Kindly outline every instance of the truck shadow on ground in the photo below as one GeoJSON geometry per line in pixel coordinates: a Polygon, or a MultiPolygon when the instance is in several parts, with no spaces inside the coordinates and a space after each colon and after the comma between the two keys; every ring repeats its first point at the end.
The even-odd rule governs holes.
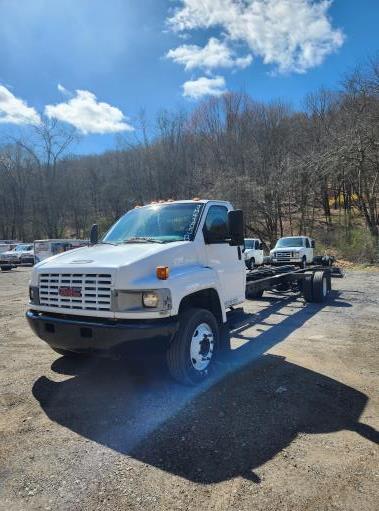
{"type": "MultiPolygon", "coordinates": [[[[51,420],[87,438],[161,469],[195,482],[209,484],[241,476],[258,483],[260,479],[254,470],[275,456],[293,441],[299,433],[325,433],[347,430],[354,431],[369,441],[378,443],[378,433],[369,426],[358,422],[368,400],[366,395],[333,379],[286,361],[284,357],[262,354],[302,325],[313,315],[321,310],[323,306],[314,304],[304,308],[298,300],[295,311],[267,330],[261,333],[232,353],[228,363],[221,367],[219,373],[212,381],[200,388],[186,388],[173,383],[157,360],[150,359],[138,367],[131,361],[88,360],[80,363],[58,358],[51,367],[56,372],[74,376],[64,381],[56,382],[43,376],[36,381],[32,393],[51,420]]],[[[282,310],[283,300],[277,301],[274,296],[270,306],[248,319],[241,317],[242,325],[235,319],[233,336],[243,336],[247,327],[264,321],[275,309],[282,310]]],[[[348,305],[334,296],[329,305],[342,307],[348,305]]]]}

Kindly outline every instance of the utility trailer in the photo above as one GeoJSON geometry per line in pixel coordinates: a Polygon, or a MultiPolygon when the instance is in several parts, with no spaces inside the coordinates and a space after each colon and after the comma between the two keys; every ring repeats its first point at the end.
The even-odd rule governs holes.
{"type": "Polygon", "coordinates": [[[315,263],[301,270],[296,266],[292,265],[278,266],[266,266],[256,270],[248,271],[246,275],[246,298],[251,299],[256,299],[262,297],[264,291],[272,290],[284,293],[290,291],[300,291],[307,302],[312,302],[321,303],[326,301],[328,295],[331,290],[331,278],[343,278],[343,271],[338,267],[334,266],[334,258],[328,257],[315,258],[315,263]]]}

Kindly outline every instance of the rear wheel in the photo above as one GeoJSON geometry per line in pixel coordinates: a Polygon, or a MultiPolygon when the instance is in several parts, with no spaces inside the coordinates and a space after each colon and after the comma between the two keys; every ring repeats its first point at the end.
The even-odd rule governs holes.
{"type": "Polygon", "coordinates": [[[305,300],[308,302],[312,302],[313,300],[313,274],[309,273],[311,274],[306,274],[304,280],[300,281],[302,282],[301,286],[303,295],[305,300]]]}
{"type": "Polygon", "coordinates": [[[264,290],[254,291],[249,291],[247,290],[245,295],[247,299],[253,300],[254,299],[259,299],[263,296],[264,290]]]}
{"type": "Polygon", "coordinates": [[[179,329],[167,352],[167,363],[170,374],[177,381],[186,385],[195,385],[202,382],[210,375],[214,368],[215,360],[219,350],[220,340],[220,331],[218,323],[214,315],[209,311],[205,309],[195,308],[191,308],[181,314],[179,320],[179,329]]]}
{"type": "Polygon", "coordinates": [[[319,303],[325,302],[330,291],[330,284],[328,281],[328,277],[326,273],[322,271],[315,273],[313,279],[313,301],[319,303]]]}

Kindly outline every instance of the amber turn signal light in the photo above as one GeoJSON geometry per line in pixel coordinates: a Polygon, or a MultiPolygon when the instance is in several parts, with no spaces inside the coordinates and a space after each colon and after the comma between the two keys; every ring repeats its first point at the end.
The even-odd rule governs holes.
{"type": "Polygon", "coordinates": [[[161,280],[165,280],[168,279],[169,275],[169,268],[166,266],[157,266],[156,270],[156,274],[157,278],[161,280]]]}

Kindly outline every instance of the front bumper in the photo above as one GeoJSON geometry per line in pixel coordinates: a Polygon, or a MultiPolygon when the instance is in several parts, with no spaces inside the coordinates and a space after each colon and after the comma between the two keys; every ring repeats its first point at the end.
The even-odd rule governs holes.
{"type": "Polygon", "coordinates": [[[0,259],[0,266],[10,266],[14,267],[20,264],[20,260],[18,259],[0,259]]]}
{"type": "Polygon", "coordinates": [[[300,260],[302,259],[290,257],[292,258],[280,259],[276,259],[278,258],[271,259],[271,263],[274,264],[299,264],[303,261],[300,260]]]}
{"type": "Polygon", "coordinates": [[[163,343],[171,340],[177,331],[178,323],[177,318],[160,318],[152,320],[107,320],[103,318],[85,318],[46,313],[30,310],[25,315],[34,333],[53,348],[81,353],[90,352],[98,352],[121,351],[124,346],[134,341],[140,341],[152,340],[163,343]]]}
{"type": "Polygon", "coordinates": [[[20,258],[20,265],[33,265],[35,264],[35,260],[34,256],[24,256],[20,258]]]}

